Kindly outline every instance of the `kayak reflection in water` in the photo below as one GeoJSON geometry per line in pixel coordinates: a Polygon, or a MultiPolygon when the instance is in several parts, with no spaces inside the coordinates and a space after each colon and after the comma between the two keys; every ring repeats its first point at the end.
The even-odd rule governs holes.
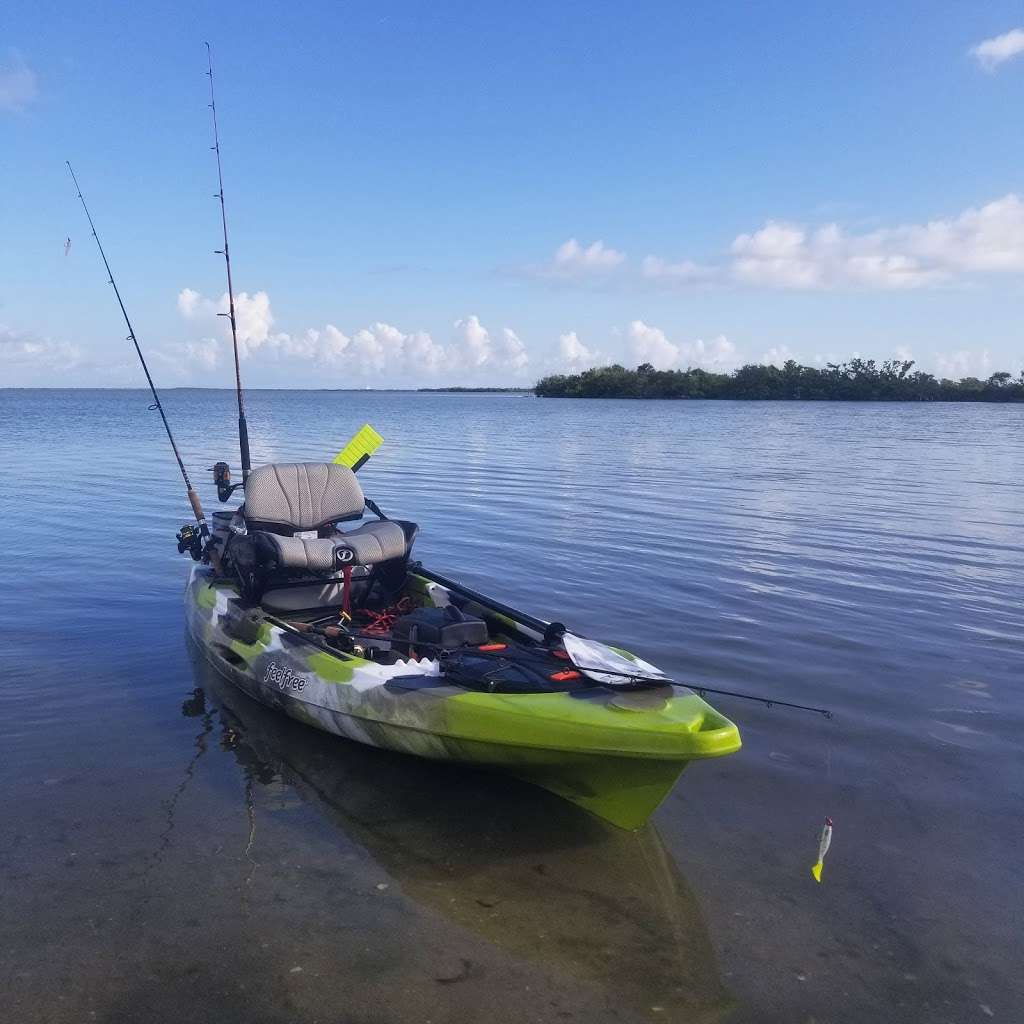
{"type": "Polygon", "coordinates": [[[267,709],[232,687],[192,648],[198,690],[183,704],[183,714],[204,715],[214,707],[221,718],[221,748],[229,750],[244,772],[246,786],[273,787],[272,808],[301,801],[314,808],[364,851],[394,880],[404,897],[469,931],[502,952],[543,965],[546,970],[607,990],[617,1003],[644,1009],[663,1008],[671,1019],[714,1021],[732,1005],[720,978],[710,939],[697,902],[652,824],[632,834],[616,828],[543,791],[504,776],[418,760],[362,746],[311,730],[267,709]]]}

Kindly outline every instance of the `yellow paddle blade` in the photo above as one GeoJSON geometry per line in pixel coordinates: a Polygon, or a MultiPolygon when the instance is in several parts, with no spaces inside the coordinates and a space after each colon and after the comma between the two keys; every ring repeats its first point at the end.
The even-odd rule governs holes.
{"type": "Polygon", "coordinates": [[[823,866],[823,862],[820,860],[814,864],[811,869],[813,875],[816,881],[820,883],[823,866]]]}
{"type": "Polygon", "coordinates": [[[358,470],[383,443],[383,437],[368,424],[364,424],[340,452],[333,458],[334,463],[349,466],[354,472],[358,470]]]}

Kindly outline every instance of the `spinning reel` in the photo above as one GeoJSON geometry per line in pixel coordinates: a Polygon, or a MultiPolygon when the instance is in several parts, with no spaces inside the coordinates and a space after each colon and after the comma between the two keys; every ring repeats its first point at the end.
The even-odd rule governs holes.
{"type": "Polygon", "coordinates": [[[201,561],[203,554],[204,544],[201,532],[198,528],[191,524],[184,524],[176,536],[178,552],[182,554],[188,552],[194,561],[201,561]]]}
{"type": "Polygon", "coordinates": [[[226,504],[235,490],[244,486],[244,482],[232,484],[230,467],[226,462],[218,461],[210,470],[213,474],[219,501],[226,504]]]}

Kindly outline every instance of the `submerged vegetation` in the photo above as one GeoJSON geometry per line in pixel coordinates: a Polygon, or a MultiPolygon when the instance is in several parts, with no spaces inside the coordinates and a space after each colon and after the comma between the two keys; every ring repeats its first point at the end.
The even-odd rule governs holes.
{"type": "Polygon", "coordinates": [[[985,380],[967,377],[958,380],[942,379],[914,368],[913,360],[888,360],[881,363],[855,358],[840,364],[829,363],[823,368],[803,366],[790,359],[780,368],[772,365],[748,364],[730,373],[716,373],[699,369],[677,370],[657,370],[648,362],[632,370],[616,365],[593,368],[577,374],[545,376],[534,388],[539,397],[698,399],[864,401],[957,401],[1024,402],[1024,370],[1016,379],[1008,372],[994,373],[985,380]]]}

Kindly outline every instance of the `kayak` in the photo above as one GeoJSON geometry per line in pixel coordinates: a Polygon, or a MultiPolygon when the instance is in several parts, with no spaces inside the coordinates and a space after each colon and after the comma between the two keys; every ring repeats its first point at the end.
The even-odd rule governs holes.
{"type": "Polygon", "coordinates": [[[312,727],[358,742],[419,757],[498,770],[543,787],[619,827],[637,830],[664,800],[690,761],[729,754],[740,748],[738,728],[689,688],[672,683],[654,666],[625,651],[580,638],[557,623],[544,623],[411,561],[416,524],[392,521],[364,496],[353,470],[335,463],[271,464],[251,471],[241,508],[215,514],[214,538],[190,572],[185,599],[189,631],[206,658],[226,678],[252,698],[312,727]],[[347,531],[341,528],[364,514],[370,508],[379,518],[347,531]]]}

